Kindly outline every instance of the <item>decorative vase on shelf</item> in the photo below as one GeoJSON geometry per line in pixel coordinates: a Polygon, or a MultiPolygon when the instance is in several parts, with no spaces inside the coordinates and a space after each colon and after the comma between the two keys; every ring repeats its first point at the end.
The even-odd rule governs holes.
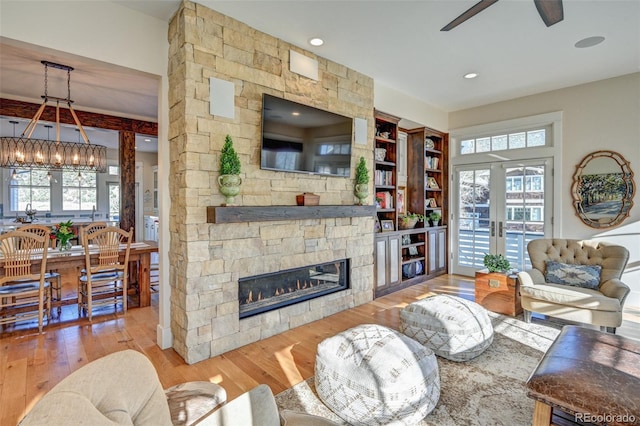
{"type": "Polygon", "coordinates": [[[364,200],[368,197],[369,193],[368,184],[366,183],[364,184],[356,184],[354,188],[354,194],[359,201],[358,200],[358,205],[364,205],[364,200]]]}
{"type": "Polygon", "coordinates": [[[404,230],[411,229],[415,228],[416,225],[419,219],[420,218],[416,217],[401,216],[398,223],[399,229],[404,230]]]}
{"type": "Polygon", "coordinates": [[[58,249],[61,253],[64,252],[70,252],[72,248],[72,244],[70,240],[59,240],[58,243],[58,249]]]}
{"type": "Polygon", "coordinates": [[[358,199],[357,205],[364,205],[364,200],[368,197],[369,193],[368,183],[369,181],[369,172],[364,157],[360,157],[358,164],[356,168],[356,173],[354,189],[354,194],[358,199]]]}
{"type": "Polygon", "coordinates": [[[228,174],[226,175],[221,175],[218,177],[218,181],[221,193],[225,196],[225,205],[230,206],[234,205],[235,200],[235,196],[239,195],[240,189],[240,185],[242,181],[241,176],[234,174],[228,174]]]}

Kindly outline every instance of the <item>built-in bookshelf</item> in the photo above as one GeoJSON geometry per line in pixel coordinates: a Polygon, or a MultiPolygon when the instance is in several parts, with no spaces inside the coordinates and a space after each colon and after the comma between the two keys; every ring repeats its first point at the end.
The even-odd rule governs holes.
{"type": "Polygon", "coordinates": [[[388,117],[376,115],[376,172],[375,179],[377,211],[376,258],[376,297],[389,293],[447,272],[448,247],[447,240],[448,135],[425,127],[416,129],[399,129],[396,125],[393,131],[388,130],[388,117]],[[402,227],[400,217],[403,212],[410,212],[424,215],[427,219],[408,229],[402,227]],[[388,140],[392,135],[401,133],[406,136],[406,159],[398,159],[401,150],[397,143],[404,142],[405,138],[395,138],[391,144],[388,140]],[[407,161],[406,182],[402,186],[398,185],[398,165],[399,161],[407,161]],[[436,225],[428,219],[432,212],[438,212],[441,217],[436,225]],[[384,158],[380,149],[384,149],[384,158]],[[403,198],[400,204],[399,196],[403,198]]]}
{"type": "Polygon", "coordinates": [[[398,126],[399,118],[377,111],[375,112],[375,148],[374,157],[375,169],[374,173],[375,201],[377,216],[376,226],[378,231],[388,231],[397,229],[396,199],[397,195],[397,146],[398,126]]]}

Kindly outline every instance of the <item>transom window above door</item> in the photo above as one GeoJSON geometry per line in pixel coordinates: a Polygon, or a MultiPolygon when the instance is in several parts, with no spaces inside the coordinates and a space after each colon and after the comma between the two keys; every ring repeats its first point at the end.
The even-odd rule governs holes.
{"type": "Polygon", "coordinates": [[[549,145],[548,132],[546,128],[540,128],[530,130],[479,137],[471,139],[463,139],[460,143],[460,154],[463,155],[501,151],[513,149],[518,149],[536,147],[543,147],[549,145]]]}

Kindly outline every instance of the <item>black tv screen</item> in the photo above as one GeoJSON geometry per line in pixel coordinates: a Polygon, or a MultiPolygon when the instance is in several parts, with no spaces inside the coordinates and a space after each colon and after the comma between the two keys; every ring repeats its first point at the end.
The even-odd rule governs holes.
{"type": "Polygon", "coordinates": [[[353,119],[348,117],[273,96],[264,93],[263,98],[262,122],[261,169],[350,177],[353,119]]]}

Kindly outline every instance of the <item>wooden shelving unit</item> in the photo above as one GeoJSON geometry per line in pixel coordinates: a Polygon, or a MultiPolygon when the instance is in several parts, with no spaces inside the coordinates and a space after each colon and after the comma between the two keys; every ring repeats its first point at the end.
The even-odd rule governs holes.
{"type": "MultiPolygon", "coordinates": [[[[376,234],[376,297],[386,294],[447,272],[448,255],[447,220],[448,214],[448,134],[424,127],[410,130],[396,128],[395,132],[401,132],[407,134],[407,181],[404,190],[406,211],[423,214],[428,217],[433,211],[441,213],[441,219],[436,227],[430,221],[420,222],[415,228],[402,230],[398,228],[398,214],[396,209],[376,209],[379,220],[393,220],[395,231],[376,234]]],[[[394,202],[399,189],[397,183],[393,185],[376,185],[376,192],[386,190],[395,191],[394,202]]],[[[376,168],[390,166],[387,157],[384,161],[376,161],[376,168]]],[[[396,156],[392,169],[397,182],[396,156]]],[[[376,136],[376,148],[382,142],[376,136]]]]}
{"type": "Polygon", "coordinates": [[[397,146],[398,126],[399,118],[377,111],[375,113],[375,143],[374,162],[375,166],[374,175],[374,180],[375,194],[378,220],[382,223],[382,221],[391,221],[393,225],[393,230],[397,230],[397,216],[396,212],[397,192],[397,146]]]}

